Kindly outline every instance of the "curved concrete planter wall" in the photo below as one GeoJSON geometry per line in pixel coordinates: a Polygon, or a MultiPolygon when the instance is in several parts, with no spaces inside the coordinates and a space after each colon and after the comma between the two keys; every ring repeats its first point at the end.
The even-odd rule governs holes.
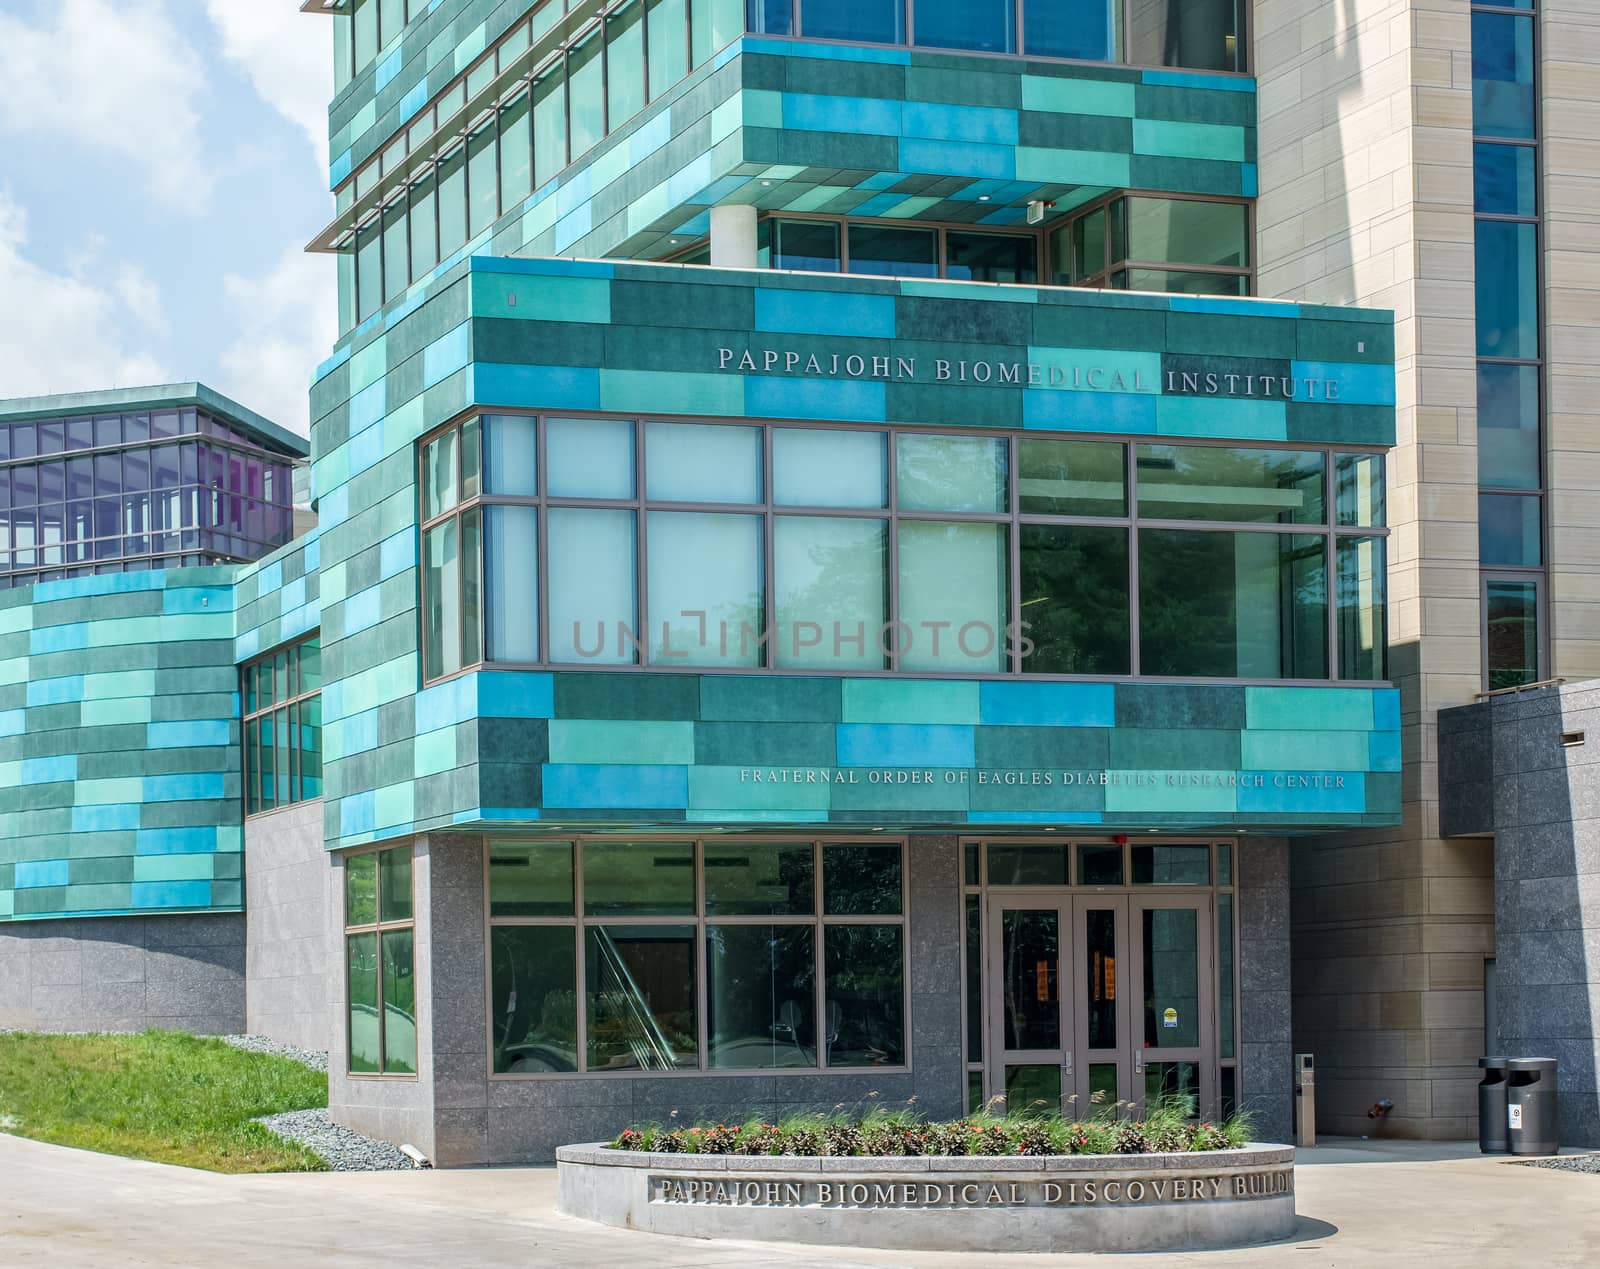
{"type": "Polygon", "coordinates": [[[814,1158],[661,1154],[611,1150],[599,1144],[558,1149],[558,1206],[566,1215],[653,1233],[914,1250],[1013,1251],[1149,1251],[1238,1247],[1288,1237],[1296,1226],[1292,1147],[1256,1144],[1234,1151],[1129,1156],[814,1158]]]}

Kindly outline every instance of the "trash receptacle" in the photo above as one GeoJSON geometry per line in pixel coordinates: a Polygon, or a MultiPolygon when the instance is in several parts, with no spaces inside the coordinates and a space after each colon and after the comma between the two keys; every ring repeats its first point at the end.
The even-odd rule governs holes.
{"type": "Polygon", "coordinates": [[[1549,1058],[1527,1058],[1508,1060],[1507,1103],[1507,1127],[1510,1152],[1515,1155],[1553,1155],[1559,1151],[1559,1132],[1557,1114],[1557,1061],[1549,1058]]]}
{"type": "Polygon", "coordinates": [[[1480,1150],[1483,1154],[1509,1152],[1507,1108],[1508,1074],[1508,1059],[1501,1057],[1482,1057],[1478,1063],[1484,1074],[1478,1089],[1479,1106],[1480,1150]]]}

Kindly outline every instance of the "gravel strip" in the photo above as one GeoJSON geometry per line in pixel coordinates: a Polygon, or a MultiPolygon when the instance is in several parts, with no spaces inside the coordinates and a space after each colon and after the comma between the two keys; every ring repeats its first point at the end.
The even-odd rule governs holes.
{"type": "Polygon", "coordinates": [[[324,1109],[288,1112],[256,1120],[277,1135],[306,1147],[325,1161],[333,1171],[362,1172],[396,1170],[413,1170],[417,1165],[395,1145],[363,1136],[334,1123],[324,1109]]]}
{"type": "Polygon", "coordinates": [[[216,1037],[236,1048],[244,1051],[283,1057],[296,1061],[315,1071],[326,1072],[328,1068],[328,1055],[326,1051],[304,1049],[263,1036],[253,1035],[224,1035],[216,1037]]]}
{"type": "Polygon", "coordinates": [[[1600,1152],[1556,1158],[1522,1161],[1527,1166],[1600,1175],[1600,1152]]]}

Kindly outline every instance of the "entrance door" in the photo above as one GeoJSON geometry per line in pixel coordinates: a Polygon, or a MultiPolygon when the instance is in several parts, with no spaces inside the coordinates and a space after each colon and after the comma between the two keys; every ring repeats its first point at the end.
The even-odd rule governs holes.
{"type": "Polygon", "coordinates": [[[1209,897],[1050,891],[991,893],[988,906],[988,1097],[1004,1096],[1008,1110],[1054,1112],[1084,1119],[1121,1104],[1123,1113],[1137,1117],[1162,1096],[1187,1096],[1200,1114],[1215,1104],[1216,1025],[1209,897]]]}

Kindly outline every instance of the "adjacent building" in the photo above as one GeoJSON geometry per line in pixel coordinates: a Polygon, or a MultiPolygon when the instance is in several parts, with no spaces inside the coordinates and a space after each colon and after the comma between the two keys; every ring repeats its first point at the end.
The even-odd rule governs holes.
{"type": "MultiPolygon", "coordinates": [[[[339,270],[342,337],[312,384],[314,528],[253,563],[30,583],[0,599],[0,819],[55,815],[60,835],[0,837],[0,1023],[138,1026],[196,990],[251,1029],[331,1049],[333,1114],[451,1164],[538,1159],[638,1120],[908,1101],[941,1116],[983,1105],[1090,1107],[1182,1097],[1204,1116],[1250,1108],[1268,1138],[1290,1134],[1292,1052],[1318,1053],[1324,1125],[1351,1131],[1384,1098],[1394,1134],[1467,1136],[1495,934],[1496,856],[1492,822],[1440,823],[1438,711],[1485,690],[1583,674],[1585,565],[1556,454],[1581,447],[1585,259],[1595,228],[1581,196],[1582,57],[1595,35],[1579,11],[1164,5],[475,0],[312,2],[331,25],[339,87],[330,111],[336,217],[311,243],[339,270]],[[105,676],[87,652],[158,628],[207,669],[206,736],[175,729],[200,678],[105,676]],[[127,856],[139,876],[214,868],[165,918],[97,887],[127,856]],[[244,973],[222,974],[205,924],[233,920],[244,973]],[[138,772],[101,776],[85,759],[113,746],[138,772]],[[167,751],[205,753],[170,785],[167,751]],[[196,794],[180,815],[152,810],[173,789],[196,794]]],[[[1554,1034],[1526,1010],[1505,1036],[1527,1046],[1554,1034]]],[[[1563,1077],[1594,1094],[1574,1036],[1563,1077]]]]}

